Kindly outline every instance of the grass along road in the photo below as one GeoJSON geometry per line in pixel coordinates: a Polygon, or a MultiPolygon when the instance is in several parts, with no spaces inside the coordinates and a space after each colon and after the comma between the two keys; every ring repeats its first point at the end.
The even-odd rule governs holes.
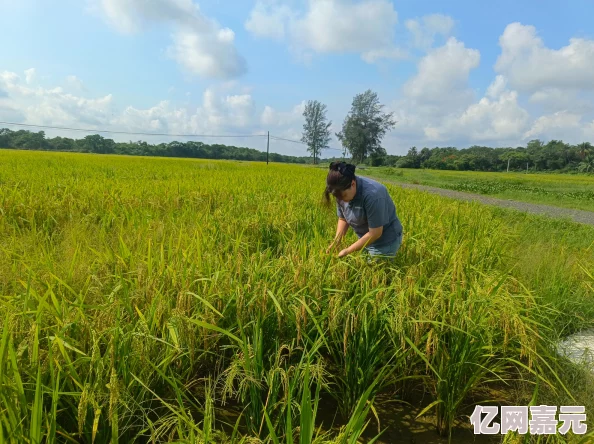
{"type": "Polygon", "coordinates": [[[594,211],[587,211],[526,202],[510,200],[492,197],[480,194],[476,194],[423,185],[399,182],[372,176],[366,176],[379,180],[384,183],[388,183],[405,188],[413,189],[430,192],[445,197],[468,201],[473,201],[508,209],[545,216],[564,219],[568,219],[574,222],[594,226],[594,211]]]}
{"type": "Polygon", "coordinates": [[[505,173],[429,170],[403,169],[380,167],[376,168],[372,167],[361,171],[362,174],[399,183],[406,183],[446,189],[475,194],[487,195],[498,199],[509,200],[587,211],[594,211],[594,176],[561,174],[505,173]]]}

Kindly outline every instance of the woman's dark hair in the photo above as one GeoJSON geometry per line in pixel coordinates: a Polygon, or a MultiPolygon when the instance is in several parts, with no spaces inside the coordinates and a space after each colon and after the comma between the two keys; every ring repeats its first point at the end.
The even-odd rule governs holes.
{"type": "Polygon", "coordinates": [[[326,187],[324,195],[326,204],[330,204],[330,194],[335,196],[339,193],[350,188],[353,180],[356,178],[355,173],[355,165],[344,163],[346,162],[332,162],[330,165],[326,181],[326,187]]]}

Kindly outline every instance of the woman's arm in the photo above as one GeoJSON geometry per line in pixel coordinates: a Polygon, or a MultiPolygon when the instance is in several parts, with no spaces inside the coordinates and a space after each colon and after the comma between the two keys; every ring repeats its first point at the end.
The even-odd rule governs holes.
{"type": "Polygon", "coordinates": [[[341,218],[338,219],[336,234],[335,239],[340,239],[345,236],[348,230],[349,226],[346,220],[341,218]]]}
{"type": "Polygon", "coordinates": [[[360,250],[366,246],[374,242],[382,236],[383,230],[383,226],[376,228],[372,228],[363,236],[357,241],[347,248],[343,250],[339,253],[339,257],[343,257],[347,255],[360,250]]]}
{"type": "Polygon", "coordinates": [[[334,239],[330,246],[328,247],[327,252],[328,253],[337,245],[340,243],[346,234],[349,228],[349,226],[346,220],[342,218],[338,219],[336,234],[334,239]]]}

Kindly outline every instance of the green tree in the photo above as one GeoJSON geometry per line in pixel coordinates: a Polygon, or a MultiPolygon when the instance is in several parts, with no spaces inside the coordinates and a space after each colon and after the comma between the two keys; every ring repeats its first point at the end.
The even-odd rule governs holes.
{"type": "Polygon", "coordinates": [[[10,147],[12,143],[13,133],[14,132],[9,129],[5,128],[1,128],[0,131],[0,148],[6,148],[10,147]]]}
{"type": "Polygon", "coordinates": [[[356,95],[353,100],[351,109],[343,122],[342,129],[336,136],[350,153],[355,162],[362,162],[371,154],[380,151],[381,147],[381,141],[386,133],[393,128],[396,122],[392,120],[393,118],[393,113],[383,113],[384,106],[379,103],[378,95],[370,90],[366,92],[356,95]]]}
{"type": "MultiPolygon", "coordinates": [[[[578,172],[584,172],[589,173],[594,172],[594,151],[591,150],[591,146],[588,142],[587,146],[582,147],[584,156],[577,167],[578,172]]],[[[582,144],[585,145],[587,144],[582,144]]]]}
{"type": "Polygon", "coordinates": [[[547,163],[547,154],[544,148],[544,144],[540,139],[536,139],[528,142],[527,147],[527,151],[529,155],[531,162],[537,170],[541,170],[546,169],[547,163]]]}
{"type": "Polygon", "coordinates": [[[321,150],[328,147],[331,137],[329,128],[333,122],[327,120],[326,114],[327,106],[316,100],[309,100],[305,108],[303,114],[305,118],[305,122],[303,126],[303,133],[301,141],[307,144],[308,150],[312,155],[314,160],[315,165],[320,156],[321,150]]]}
{"type": "Polygon", "coordinates": [[[476,156],[472,154],[462,154],[454,162],[457,170],[464,171],[472,170],[472,165],[476,156]]]}
{"type": "Polygon", "coordinates": [[[383,148],[379,148],[381,149],[377,150],[370,155],[369,158],[371,166],[382,166],[386,164],[387,158],[387,153],[385,149],[383,148]]]}
{"type": "Polygon", "coordinates": [[[425,162],[431,157],[431,151],[429,148],[425,147],[420,151],[419,155],[420,157],[420,163],[421,163],[420,167],[423,167],[425,162]]]}
{"type": "Polygon", "coordinates": [[[106,139],[98,134],[94,134],[85,137],[82,142],[84,149],[88,152],[96,153],[101,154],[107,154],[114,153],[116,144],[112,139],[106,139]]]}
{"type": "Polygon", "coordinates": [[[421,164],[421,158],[415,146],[414,146],[409,149],[409,150],[406,156],[409,159],[408,164],[411,165],[410,168],[420,168],[421,164]]]}
{"type": "Polygon", "coordinates": [[[12,133],[12,144],[17,148],[22,148],[32,150],[43,150],[46,145],[45,135],[44,130],[36,133],[25,130],[19,130],[19,131],[12,133]]]}
{"type": "Polygon", "coordinates": [[[90,135],[86,136],[83,140],[83,146],[87,152],[96,153],[103,153],[103,143],[104,139],[100,134],[90,135]]]}
{"type": "Polygon", "coordinates": [[[74,151],[76,145],[75,140],[68,138],[58,137],[48,140],[51,150],[62,151],[74,151]]]}
{"type": "Polygon", "coordinates": [[[594,149],[590,143],[589,142],[585,142],[585,143],[580,144],[578,148],[578,156],[581,161],[583,161],[588,155],[594,151],[594,149]]]}
{"type": "Polygon", "coordinates": [[[510,169],[526,169],[526,164],[530,162],[530,158],[526,152],[515,150],[509,150],[501,155],[500,158],[505,164],[507,169],[508,164],[510,169]]]}

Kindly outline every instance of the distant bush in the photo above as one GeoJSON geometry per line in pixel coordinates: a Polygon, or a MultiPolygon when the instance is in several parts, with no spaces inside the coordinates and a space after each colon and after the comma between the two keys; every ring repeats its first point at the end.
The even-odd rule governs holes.
{"type": "Polygon", "coordinates": [[[402,177],[405,173],[400,169],[392,167],[384,167],[382,168],[378,168],[377,171],[381,173],[386,175],[402,177]]]}

